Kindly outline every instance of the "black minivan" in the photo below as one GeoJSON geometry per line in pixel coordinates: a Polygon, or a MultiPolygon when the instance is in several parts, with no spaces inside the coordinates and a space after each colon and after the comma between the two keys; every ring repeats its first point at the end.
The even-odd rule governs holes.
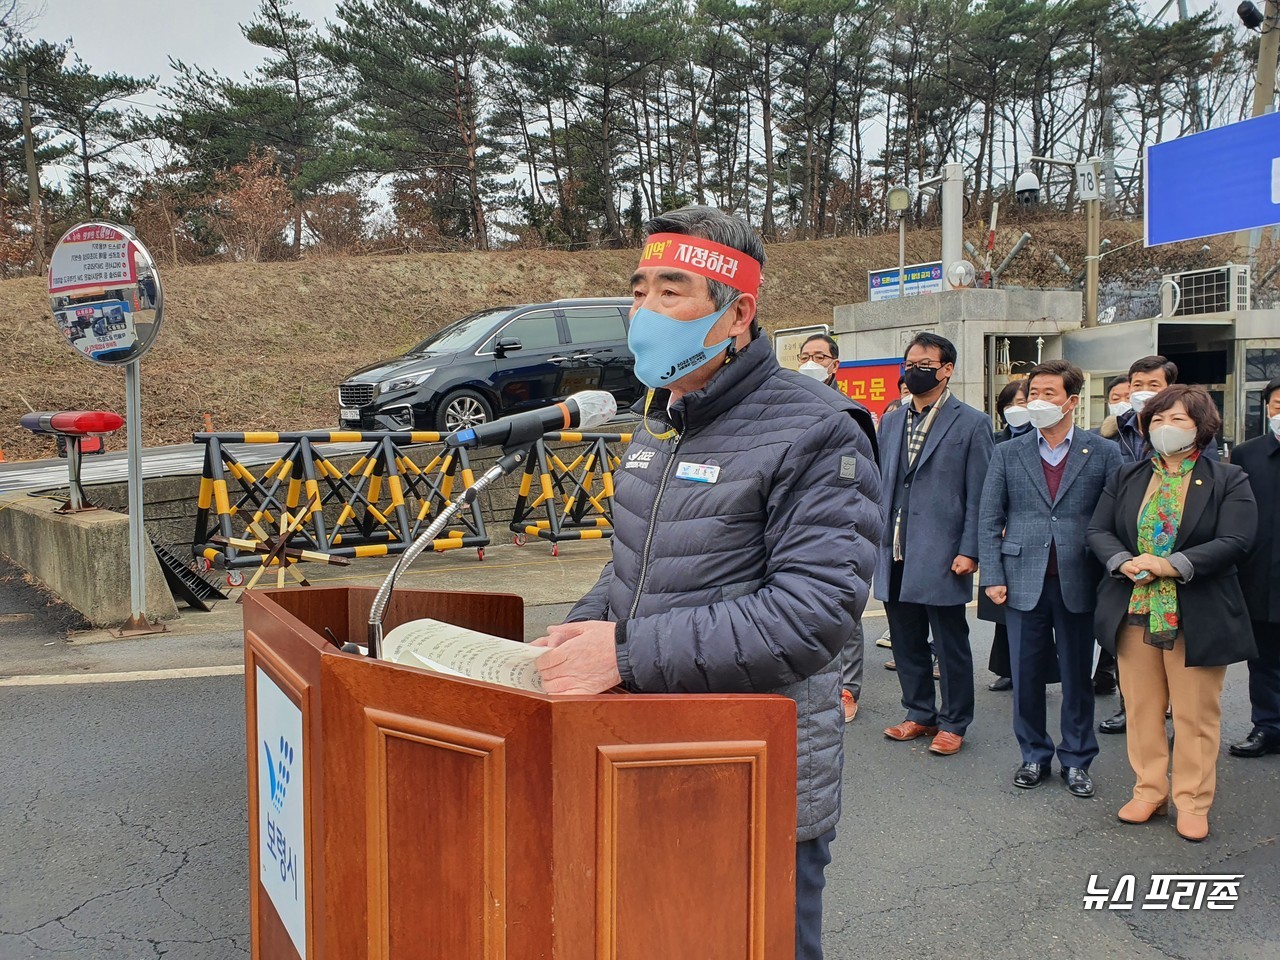
{"type": "Polygon", "coordinates": [[[634,374],[634,361],[626,343],[630,302],[628,298],[598,298],[501,307],[470,314],[440,330],[400,357],[370,365],[352,373],[339,387],[339,422],[343,429],[453,431],[511,414],[552,404],[580,390],[610,390],[622,411],[644,393],[634,374]]]}

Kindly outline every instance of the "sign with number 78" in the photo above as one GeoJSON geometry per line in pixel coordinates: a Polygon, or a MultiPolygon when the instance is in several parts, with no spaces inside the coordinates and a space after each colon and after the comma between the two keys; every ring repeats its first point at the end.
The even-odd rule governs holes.
{"type": "Polygon", "coordinates": [[[1097,200],[1101,198],[1101,193],[1096,165],[1091,162],[1083,162],[1075,166],[1077,194],[1080,200],[1084,201],[1097,200]]]}

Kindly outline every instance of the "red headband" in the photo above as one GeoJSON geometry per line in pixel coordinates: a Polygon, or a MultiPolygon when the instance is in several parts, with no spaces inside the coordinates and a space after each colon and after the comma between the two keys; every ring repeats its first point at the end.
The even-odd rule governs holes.
{"type": "Polygon", "coordinates": [[[728,285],[743,293],[756,296],[761,282],[761,266],[755,259],[740,251],[702,238],[678,234],[662,233],[648,236],[639,265],[640,268],[665,266],[687,271],[728,285]]]}

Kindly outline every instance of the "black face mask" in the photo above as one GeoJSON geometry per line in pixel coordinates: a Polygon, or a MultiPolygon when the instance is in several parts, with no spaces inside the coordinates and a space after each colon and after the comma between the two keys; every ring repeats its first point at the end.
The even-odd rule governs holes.
{"type": "Polygon", "coordinates": [[[941,368],[931,369],[912,368],[905,371],[904,376],[905,384],[912,395],[928,394],[938,386],[937,370],[941,368]]]}

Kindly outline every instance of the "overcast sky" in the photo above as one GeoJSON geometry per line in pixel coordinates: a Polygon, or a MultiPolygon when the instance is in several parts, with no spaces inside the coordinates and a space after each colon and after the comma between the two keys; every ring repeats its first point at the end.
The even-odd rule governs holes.
{"type": "MultiPolygon", "coordinates": [[[[73,40],[75,51],[94,71],[159,76],[161,86],[173,79],[168,58],[200,66],[238,79],[261,63],[263,51],[246,41],[238,25],[252,21],[261,0],[125,0],[116,4],[99,0],[43,0],[44,11],[29,31],[32,36],[52,41],[73,40]]],[[[335,17],[336,0],[293,0],[292,9],[318,25],[335,17]]],[[[141,96],[140,101],[155,105],[162,99],[154,92],[141,96]]],[[[26,9],[34,9],[41,0],[26,0],[26,9]]]]}
{"type": "MultiPolygon", "coordinates": [[[[262,51],[246,42],[238,26],[253,19],[260,0],[124,0],[115,4],[101,0],[24,0],[26,9],[38,9],[42,3],[44,11],[30,31],[33,36],[53,41],[73,40],[76,52],[95,71],[159,76],[161,86],[172,78],[167,59],[183,60],[237,79],[260,63],[262,51]]],[[[335,18],[336,0],[293,0],[292,9],[318,25],[335,18]]],[[[1192,13],[1217,4],[1235,21],[1236,0],[1188,0],[1192,13]]],[[[1153,13],[1165,5],[1165,0],[1139,2],[1153,13]]],[[[153,92],[141,98],[148,104],[158,104],[160,98],[153,92]]],[[[1176,3],[1169,8],[1175,16],[1176,3]]]]}

